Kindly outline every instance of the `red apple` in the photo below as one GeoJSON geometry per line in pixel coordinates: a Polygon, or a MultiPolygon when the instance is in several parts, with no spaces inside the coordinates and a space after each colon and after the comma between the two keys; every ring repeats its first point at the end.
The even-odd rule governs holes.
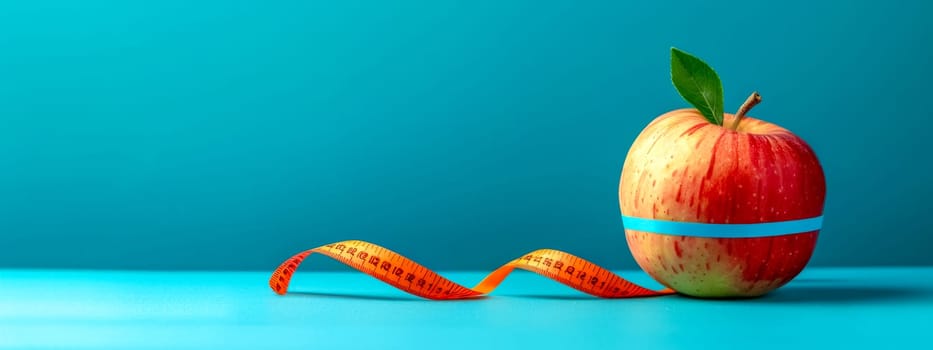
{"type": "MultiPolygon", "coordinates": [[[[619,194],[621,213],[626,216],[683,222],[729,224],[763,223],[812,218],[822,215],[825,193],[825,180],[821,166],[812,149],[800,138],[782,127],[745,116],[734,130],[736,116],[726,114],[721,125],[713,124],[695,109],[680,109],[659,116],[640,133],[628,153],[621,175],[619,194]]],[[[756,238],[710,238],[653,233],[625,229],[626,239],[631,252],[640,267],[661,283],[683,294],[700,297],[745,297],[762,295],[787,283],[803,269],[812,255],[819,231],[756,238]]]]}

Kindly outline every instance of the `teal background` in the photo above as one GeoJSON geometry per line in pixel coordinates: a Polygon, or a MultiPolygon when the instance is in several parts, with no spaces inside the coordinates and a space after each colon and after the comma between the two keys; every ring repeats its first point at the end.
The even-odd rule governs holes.
{"type": "MultiPolygon", "coordinates": [[[[374,1],[30,1],[0,3],[0,267],[191,269],[270,269],[295,251],[355,237],[380,243],[438,269],[490,269],[533,248],[558,247],[612,268],[634,268],[621,232],[617,199],[618,176],[629,145],[641,129],[659,113],[686,106],[669,82],[669,48],[674,45],[708,60],[724,81],[727,110],[733,111],[753,89],[761,92],[765,101],[751,114],[787,127],[808,141],[823,161],[829,187],[824,224],[813,265],[921,265],[933,263],[927,249],[933,240],[924,218],[930,210],[930,91],[933,32],[929,1],[784,1],[770,5],[752,1],[707,3],[688,1],[424,1],[393,3],[374,1]]],[[[338,267],[322,258],[315,268],[338,267]]]]}

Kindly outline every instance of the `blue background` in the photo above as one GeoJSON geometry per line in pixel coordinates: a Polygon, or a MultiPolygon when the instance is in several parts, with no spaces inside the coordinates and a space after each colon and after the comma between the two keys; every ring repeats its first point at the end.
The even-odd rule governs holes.
{"type": "MultiPolygon", "coordinates": [[[[929,1],[785,1],[772,5],[749,1],[710,4],[691,1],[586,2],[548,1],[421,1],[392,4],[376,1],[31,1],[0,3],[0,267],[142,268],[147,269],[270,269],[296,251],[342,239],[359,238],[386,245],[434,268],[490,269],[533,248],[558,247],[612,268],[634,268],[622,235],[617,198],[618,175],[629,145],[648,122],[667,110],[686,106],[669,83],[669,47],[676,46],[710,61],[724,81],[727,110],[733,111],[753,89],[761,92],[765,101],[751,114],[787,127],[808,141],[822,159],[829,185],[825,223],[813,265],[900,265],[933,263],[927,251],[933,239],[923,219],[930,211],[930,84],[933,53],[929,1]]],[[[316,268],[338,267],[321,259],[316,268]]]]}

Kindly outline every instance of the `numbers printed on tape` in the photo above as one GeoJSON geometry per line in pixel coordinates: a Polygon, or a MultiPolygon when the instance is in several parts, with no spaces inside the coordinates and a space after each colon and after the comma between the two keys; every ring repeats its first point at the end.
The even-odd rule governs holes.
{"type": "Polygon", "coordinates": [[[378,245],[358,240],[349,240],[326,245],[302,252],[288,259],[275,270],[270,280],[270,286],[277,294],[285,294],[293,274],[304,259],[314,252],[328,256],[410,294],[429,299],[440,300],[448,300],[478,297],[490,293],[516,268],[532,271],[593,296],[608,298],[642,297],[674,294],[674,290],[666,289],[656,291],[636,285],[597,265],[568,253],[551,249],[542,249],[529,253],[502,266],[489,274],[473,288],[468,288],[447,279],[427,268],[399,254],[378,245]]]}

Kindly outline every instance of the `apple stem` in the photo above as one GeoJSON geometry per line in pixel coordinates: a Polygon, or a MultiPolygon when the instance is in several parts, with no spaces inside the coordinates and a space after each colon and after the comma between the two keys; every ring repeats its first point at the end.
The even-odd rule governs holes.
{"type": "Polygon", "coordinates": [[[747,112],[751,110],[755,106],[761,102],[761,98],[760,94],[756,91],[751,94],[747,99],[740,107],[735,116],[734,122],[732,123],[731,128],[733,130],[737,130],[740,122],[747,112]]]}

